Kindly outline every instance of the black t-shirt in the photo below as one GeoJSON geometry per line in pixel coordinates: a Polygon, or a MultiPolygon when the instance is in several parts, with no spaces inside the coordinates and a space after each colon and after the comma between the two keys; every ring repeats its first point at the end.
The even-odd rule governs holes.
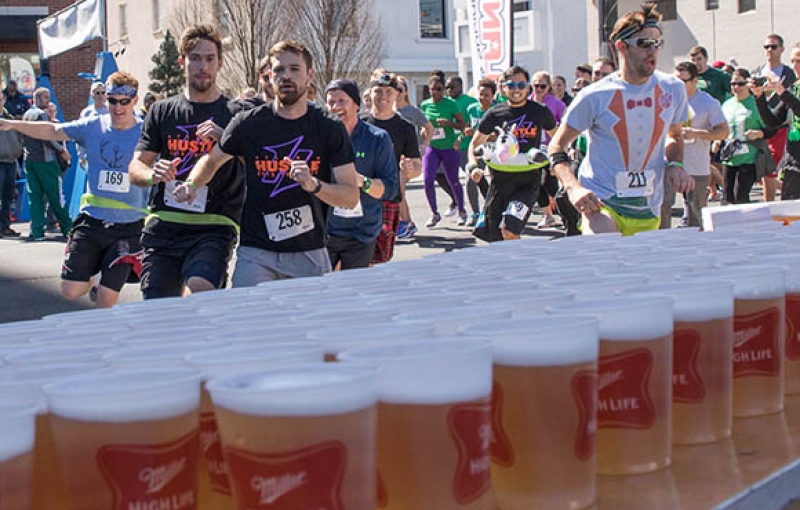
{"type": "MultiPolygon", "coordinates": [[[[396,114],[389,119],[381,120],[375,118],[372,114],[368,113],[362,116],[363,120],[387,132],[391,139],[399,170],[401,156],[408,158],[421,158],[416,130],[413,124],[401,116],[396,114]]],[[[398,192],[398,196],[391,200],[393,202],[400,202],[402,197],[398,192]]]]}
{"type": "MultiPolygon", "coordinates": [[[[143,124],[141,137],[135,150],[156,152],[163,159],[181,158],[176,181],[184,181],[198,160],[213,148],[214,142],[196,139],[196,126],[210,119],[219,126],[225,128],[234,116],[228,108],[229,99],[223,96],[211,103],[192,103],[182,94],[168,99],[156,102],[151,108],[143,124]]],[[[239,224],[244,200],[244,179],[243,172],[233,161],[221,167],[207,187],[208,189],[204,213],[209,214],[224,215],[239,224]]],[[[200,212],[171,207],[165,204],[165,183],[160,183],[151,197],[151,208],[155,211],[171,211],[185,213],[200,212]]],[[[149,222],[146,231],[156,234],[162,222],[157,220],[149,222]]]]}
{"type": "Polygon", "coordinates": [[[252,109],[262,105],[267,102],[260,96],[255,97],[243,100],[232,100],[228,103],[228,107],[234,116],[235,115],[240,112],[252,109]]]}
{"type": "Polygon", "coordinates": [[[542,130],[550,130],[556,128],[556,122],[551,112],[547,107],[533,101],[528,100],[524,106],[512,108],[509,102],[505,102],[490,108],[483,116],[478,126],[478,131],[486,135],[494,134],[495,127],[500,127],[516,125],[514,134],[518,140],[520,152],[526,152],[540,146],[542,130]]]}
{"type": "Polygon", "coordinates": [[[299,184],[288,177],[289,163],[283,161],[285,157],[306,160],[313,175],[323,182],[333,182],[332,168],[354,162],[355,158],[349,136],[343,124],[319,108],[309,106],[307,113],[301,118],[292,120],[282,118],[274,113],[271,104],[263,106],[237,114],[223,134],[220,147],[226,153],[244,158],[247,190],[242,220],[241,245],[259,248],[275,252],[297,252],[323,248],[325,244],[327,216],[327,206],[315,196],[303,190],[299,184]]]}

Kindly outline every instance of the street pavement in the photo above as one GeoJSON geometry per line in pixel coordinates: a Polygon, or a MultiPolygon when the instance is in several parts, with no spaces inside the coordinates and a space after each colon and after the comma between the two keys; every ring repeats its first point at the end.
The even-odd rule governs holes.
{"type": "MultiPolygon", "coordinates": [[[[59,295],[61,265],[66,244],[48,233],[48,240],[39,242],[29,242],[13,239],[0,239],[0,323],[41,318],[50,314],[91,308],[93,305],[86,296],[76,301],[67,301],[59,295]]],[[[423,227],[430,215],[422,187],[422,183],[420,179],[411,182],[407,194],[413,218],[420,230],[413,240],[398,240],[393,261],[414,259],[438,253],[485,244],[472,236],[470,228],[456,226],[456,217],[446,218],[435,228],[429,229],[423,227]]],[[[534,229],[542,215],[534,214],[523,236],[541,235],[554,237],[563,235],[561,228],[534,229]]],[[[120,303],[141,300],[138,285],[126,285],[121,294],[120,303]]],[[[439,210],[443,213],[448,207],[449,199],[443,192],[438,191],[439,210]]],[[[21,239],[28,235],[29,223],[17,223],[12,227],[22,233],[21,239]]],[[[679,219],[673,215],[673,225],[679,219]]],[[[680,197],[676,207],[681,207],[680,197]]],[[[754,197],[758,195],[754,189],[754,197]]]]}

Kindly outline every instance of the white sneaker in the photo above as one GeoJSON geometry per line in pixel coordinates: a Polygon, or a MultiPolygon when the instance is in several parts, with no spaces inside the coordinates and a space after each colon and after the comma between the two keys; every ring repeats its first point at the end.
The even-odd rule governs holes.
{"type": "Polygon", "coordinates": [[[467,222],[467,215],[466,211],[460,211],[459,214],[459,218],[457,222],[458,227],[459,226],[465,226],[467,222]]]}
{"type": "Polygon", "coordinates": [[[442,219],[440,214],[438,213],[433,213],[433,214],[430,218],[426,223],[425,226],[429,228],[435,227],[441,220],[442,219]]]}
{"type": "Polygon", "coordinates": [[[452,206],[444,213],[444,217],[452,217],[456,215],[457,213],[458,212],[456,207],[452,206]]]}
{"type": "Polygon", "coordinates": [[[545,216],[537,225],[538,228],[547,228],[555,226],[557,222],[553,216],[545,216]]]}

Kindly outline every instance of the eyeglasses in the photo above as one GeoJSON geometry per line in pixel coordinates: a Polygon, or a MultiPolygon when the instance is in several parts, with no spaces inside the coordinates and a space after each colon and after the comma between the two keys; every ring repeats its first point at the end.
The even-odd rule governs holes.
{"type": "Polygon", "coordinates": [[[517,82],[510,81],[506,81],[503,85],[507,88],[512,90],[515,89],[523,90],[527,87],[529,86],[529,82],[525,81],[517,82]]]}
{"type": "Polygon", "coordinates": [[[128,105],[132,102],[133,98],[129,98],[117,99],[110,97],[107,99],[110,105],[115,105],[119,104],[123,106],[127,106],[128,105]]]}
{"type": "Polygon", "coordinates": [[[548,88],[549,86],[546,84],[534,84],[534,87],[538,89],[543,89],[543,90],[548,88]]]}
{"type": "Polygon", "coordinates": [[[104,91],[96,91],[95,90],[94,95],[104,95],[107,93],[104,91]]]}
{"type": "Polygon", "coordinates": [[[738,81],[736,82],[731,82],[731,86],[733,87],[737,87],[746,86],[748,82],[744,81],[738,81]]]}
{"type": "Polygon", "coordinates": [[[658,49],[662,48],[665,42],[664,39],[660,39],[644,37],[635,38],[625,39],[624,41],[629,47],[634,45],[639,48],[645,49],[649,49],[654,47],[658,49]]]}
{"type": "Polygon", "coordinates": [[[780,46],[777,44],[766,44],[762,47],[766,50],[775,50],[779,48],[780,46]]]}

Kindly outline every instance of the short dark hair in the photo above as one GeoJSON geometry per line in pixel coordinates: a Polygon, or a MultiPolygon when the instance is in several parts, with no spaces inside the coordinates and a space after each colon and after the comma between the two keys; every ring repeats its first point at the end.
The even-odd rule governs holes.
{"type": "Polygon", "coordinates": [[[696,79],[699,75],[699,71],[696,65],[689,61],[682,61],[676,65],[675,70],[680,73],[685,72],[689,74],[691,79],[696,79]]]}
{"type": "Polygon", "coordinates": [[[493,95],[496,94],[497,88],[496,82],[495,81],[488,78],[482,78],[478,83],[478,89],[482,88],[480,87],[485,87],[490,89],[491,90],[493,95]]]}
{"type": "Polygon", "coordinates": [[[217,58],[222,59],[222,38],[220,33],[212,24],[196,24],[189,27],[182,33],[179,44],[179,52],[181,56],[186,57],[196,47],[200,40],[206,40],[214,43],[217,49],[217,58]]]}
{"type": "Polygon", "coordinates": [[[435,69],[431,71],[430,75],[439,77],[439,78],[444,84],[445,78],[445,74],[443,70],[437,69],[435,69]]]}
{"type": "Polygon", "coordinates": [[[746,68],[740,67],[734,70],[732,74],[738,75],[745,79],[749,79],[751,76],[750,72],[746,68]]]}
{"type": "Polygon", "coordinates": [[[526,81],[530,81],[530,75],[528,71],[524,68],[518,65],[514,65],[504,71],[501,78],[505,81],[510,80],[513,75],[518,74],[524,74],[526,81]]]}
{"type": "Polygon", "coordinates": [[[708,59],[708,53],[706,49],[702,46],[697,45],[691,48],[688,54],[690,56],[695,56],[699,54],[703,55],[704,58],[708,59]]]}
{"type": "Polygon", "coordinates": [[[651,25],[657,25],[661,23],[662,16],[657,9],[657,2],[651,1],[641,5],[641,11],[633,11],[629,12],[617,21],[609,38],[612,43],[630,36],[626,34],[634,34],[651,25]]]}
{"type": "Polygon", "coordinates": [[[784,42],[783,38],[780,35],[773,33],[766,35],[765,39],[776,39],[779,43],[780,47],[784,47],[784,42]]]}
{"type": "Polygon", "coordinates": [[[310,52],[304,44],[298,41],[288,40],[283,40],[273,45],[270,49],[268,55],[268,68],[271,68],[272,62],[272,58],[281,53],[288,52],[301,55],[308,69],[313,69],[313,58],[310,52]]]}

